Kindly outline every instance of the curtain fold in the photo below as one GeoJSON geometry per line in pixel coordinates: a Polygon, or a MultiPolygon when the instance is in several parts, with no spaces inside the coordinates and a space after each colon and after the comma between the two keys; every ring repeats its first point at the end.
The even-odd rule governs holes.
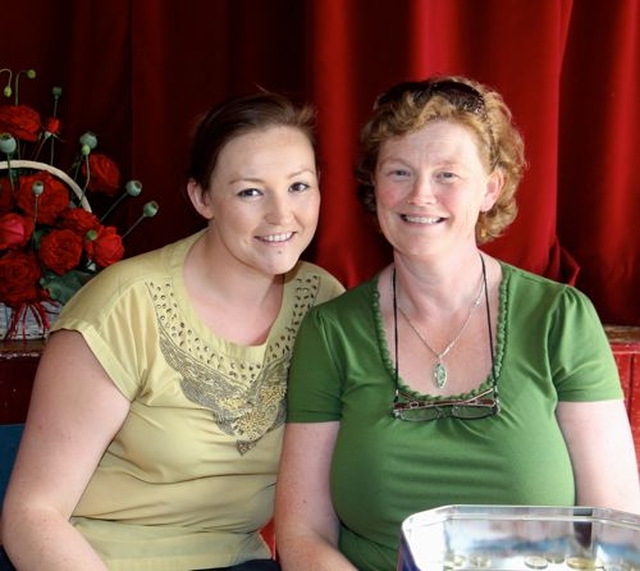
{"type": "Polygon", "coordinates": [[[48,110],[52,85],[64,87],[59,111],[64,124],[64,153],[76,153],[76,139],[85,129],[98,133],[101,151],[113,156],[128,176],[142,180],[143,196],[122,203],[113,222],[125,228],[138,218],[143,202],[154,199],[161,204],[157,218],[141,226],[126,239],[127,256],[154,248],[202,226],[183,195],[183,176],[193,118],[225,96],[262,87],[314,102],[319,108],[318,127],[321,162],[322,212],[318,233],[306,257],[330,269],[350,287],[371,276],[390,260],[390,250],[357,202],[352,172],[358,150],[358,133],[377,94],[395,82],[440,73],[467,74],[502,91],[524,136],[529,166],[519,193],[520,214],[505,236],[486,247],[487,252],[532,271],[576,285],[591,296],[604,322],[640,326],[640,238],[635,217],[640,213],[640,179],[636,149],[640,147],[640,3],[636,0],[598,0],[588,3],[569,0],[397,0],[391,4],[364,0],[125,0],[24,0],[3,5],[3,40],[0,49],[0,67],[37,69],[38,79],[21,83],[21,102],[48,110]]]}
{"type": "Polygon", "coordinates": [[[363,216],[356,199],[353,169],[356,158],[359,125],[355,116],[356,98],[354,87],[358,80],[354,55],[358,12],[354,4],[331,0],[314,3],[311,18],[311,61],[314,72],[309,87],[319,111],[318,135],[321,164],[321,182],[323,201],[314,261],[331,271],[347,285],[354,285],[372,274],[386,262],[385,249],[372,224],[363,216]]]}
{"type": "Polygon", "coordinates": [[[588,7],[579,2],[574,5],[561,86],[560,170],[558,179],[559,235],[563,243],[573,254],[582,268],[576,285],[591,297],[605,320],[638,325],[640,321],[640,235],[637,219],[640,214],[640,164],[637,151],[640,145],[640,2],[633,0],[594,4],[588,7]],[[595,38],[595,42],[586,42],[587,37],[595,38]]]}

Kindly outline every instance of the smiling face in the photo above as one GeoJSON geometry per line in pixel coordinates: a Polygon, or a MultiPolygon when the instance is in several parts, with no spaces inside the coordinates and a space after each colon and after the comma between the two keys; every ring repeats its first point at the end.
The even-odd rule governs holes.
{"type": "Polygon", "coordinates": [[[493,204],[498,194],[502,180],[499,172],[488,174],[479,155],[475,137],[471,130],[457,123],[444,121],[435,121],[414,132],[387,140],[381,145],[375,175],[375,190],[378,219],[383,232],[396,251],[410,256],[421,257],[450,252],[452,248],[475,247],[475,227],[479,212],[488,210],[493,204]]]}
{"type": "Polygon", "coordinates": [[[277,275],[287,272],[295,265],[304,249],[309,245],[317,227],[320,199],[313,147],[306,134],[297,128],[277,126],[261,130],[254,130],[231,139],[220,152],[208,189],[202,191],[193,180],[189,186],[189,192],[197,210],[208,220],[217,263],[236,264],[266,275],[277,275]]]}

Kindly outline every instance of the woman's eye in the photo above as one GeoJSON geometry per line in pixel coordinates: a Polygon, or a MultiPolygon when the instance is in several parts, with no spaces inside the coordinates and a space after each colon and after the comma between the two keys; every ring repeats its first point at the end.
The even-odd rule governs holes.
{"type": "Polygon", "coordinates": [[[393,169],[388,172],[389,176],[396,178],[406,178],[410,176],[411,174],[409,170],[405,169],[397,168],[398,169],[393,169]]]}
{"type": "Polygon", "coordinates": [[[291,185],[289,189],[292,192],[302,192],[311,187],[307,184],[302,182],[296,182],[291,185]]]}
{"type": "Polygon", "coordinates": [[[256,188],[246,188],[248,189],[243,189],[237,193],[238,196],[243,197],[254,197],[262,195],[262,191],[256,188]]]}
{"type": "Polygon", "coordinates": [[[457,176],[455,173],[447,171],[442,171],[444,172],[441,172],[436,175],[436,179],[442,182],[448,183],[453,182],[456,178],[457,180],[457,176]]]}

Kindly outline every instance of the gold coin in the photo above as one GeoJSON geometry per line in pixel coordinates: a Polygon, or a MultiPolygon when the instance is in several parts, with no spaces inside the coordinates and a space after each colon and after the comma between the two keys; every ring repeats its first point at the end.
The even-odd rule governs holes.
{"type": "Polygon", "coordinates": [[[568,566],[573,569],[583,570],[587,570],[596,569],[596,560],[590,558],[584,557],[580,557],[577,556],[573,557],[569,557],[566,561],[568,566]]]}
{"type": "Polygon", "coordinates": [[[532,569],[543,569],[548,566],[548,562],[546,558],[538,556],[528,556],[523,560],[526,566],[532,569]]]}

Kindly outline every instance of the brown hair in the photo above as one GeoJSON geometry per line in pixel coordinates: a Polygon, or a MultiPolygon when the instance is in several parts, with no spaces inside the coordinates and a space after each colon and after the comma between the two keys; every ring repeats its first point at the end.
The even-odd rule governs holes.
{"type": "Polygon", "coordinates": [[[285,96],[267,91],[261,91],[253,94],[231,97],[213,108],[199,120],[193,137],[187,176],[197,182],[203,190],[208,189],[212,174],[217,164],[218,158],[223,148],[231,139],[255,130],[263,130],[268,128],[281,126],[297,128],[306,135],[315,150],[315,109],[307,104],[298,106],[285,96]]]}
{"type": "Polygon", "coordinates": [[[479,243],[487,242],[499,236],[515,219],[517,212],[515,194],[521,180],[525,166],[524,145],[521,135],[512,121],[512,115],[499,93],[475,81],[459,76],[440,76],[421,81],[399,83],[377,98],[372,115],[361,131],[361,158],[355,170],[358,186],[358,196],[367,211],[375,213],[376,209],[374,180],[378,157],[381,145],[390,138],[407,134],[420,129],[428,123],[439,120],[456,122],[470,129],[476,137],[480,155],[490,173],[499,168],[504,175],[504,185],[494,205],[489,211],[480,213],[476,226],[476,236],[479,243]]]}

